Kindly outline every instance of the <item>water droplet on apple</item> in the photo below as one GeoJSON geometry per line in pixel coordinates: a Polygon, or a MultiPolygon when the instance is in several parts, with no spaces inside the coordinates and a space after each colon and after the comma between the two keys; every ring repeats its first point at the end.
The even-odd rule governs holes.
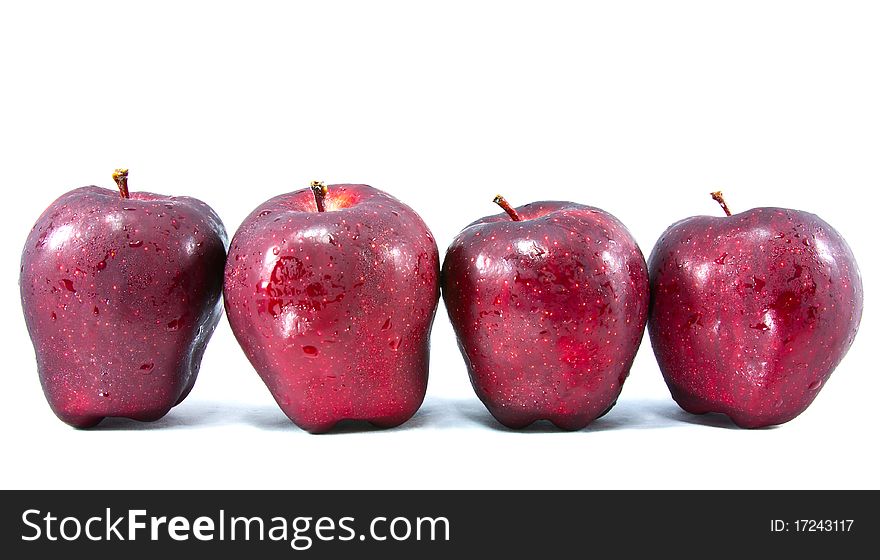
{"type": "Polygon", "coordinates": [[[820,379],[816,380],[810,384],[808,388],[809,388],[810,391],[816,391],[820,389],[822,385],[822,380],[820,379]]]}
{"type": "Polygon", "coordinates": [[[154,368],[154,363],[152,362],[146,362],[141,365],[139,369],[144,373],[151,373],[154,368]]]}
{"type": "Polygon", "coordinates": [[[389,340],[389,347],[393,350],[397,350],[400,348],[402,341],[400,337],[396,337],[389,340]]]}
{"type": "Polygon", "coordinates": [[[142,245],[142,241],[138,240],[134,241],[131,241],[128,243],[129,247],[136,248],[141,246],[142,245]]]}
{"type": "Polygon", "coordinates": [[[76,291],[71,280],[69,279],[62,279],[61,281],[64,287],[69,291],[73,293],[76,293],[76,291]]]}
{"type": "Polygon", "coordinates": [[[57,314],[53,311],[51,314],[51,318],[53,321],[57,320],[57,314]]]}
{"type": "Polygon", "coordinates": [[[99,390],[98,395],[99,396],[103,398],[108,398],[110,395],[109,391],[105,390],[99,390]]]}
{"type": "Polygon", "coordinates": [[[182,321],[182,318],[175,318],[167,323],[166,327],[168,331],[176,331],[180,329],[182,321]]]}
{"type": "Polygon", "coordinates": [[[99,308],[96,306],[94,306],[93,309],[93,314],[97,316],[98,314],[99,316],[99,308]]]}
{"type": "Polygon", "coordinates": [[[176,230],[179,229],[179,224],[176,219],[172,218],[171,220],[171,224],[176,230]]]}
{"type": "Polygon", "coordinates": [[[761,292],[766,284],[766,281],[757,277],[754,277],[754,290],[757,292],[761,292]]]}
{"type": "Polygon", "coordinates": [[[307,345],[302,347],[304,354],[309,357],[316,357],[318,354],[318,350],[315,346],[309,345],[307,345]]]}
{"type": "Polygon", "coordinates": [[[273,255],[279,255],[280,251],[280,248],[276,246],[277,247],[273,247],[272,251],[273,255]]]}
{"type": "Polygon", "coordinates": [[[173,209],[174,207],[174,205],[170,203],[169,203],[164,204],[164,205],[166,209],[173,209]]]}
{"type": "Polygon", "coordinates": [[[123,207],[123,210],[128,211],[135,211],[138,209],[134,207],[123,207]]]}
{"type": "Polygon", "coordinates": [[[387,330],[391,328],[392,324],[392,319],[389,317],[384,323],[382,327],[380,328],[383,330],[387,330]]]}
{"type": "Polygon", "coordinates": [[[96,264],[96,269],[99,270],[104,270],[106,267],[106,260],[102,260],[96,264]]]}

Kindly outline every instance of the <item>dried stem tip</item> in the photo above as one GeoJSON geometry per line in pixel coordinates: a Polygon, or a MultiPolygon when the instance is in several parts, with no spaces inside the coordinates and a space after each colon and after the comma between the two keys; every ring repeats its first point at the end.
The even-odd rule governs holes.
{"type": "Polygon", "coordinates": [[[311,181],[310,188],[312,189],[314,196],[318,212],[324,212],[325,210],[324,200],[328,192],[327,186],[321,181],[311,181]]]}
{"type": "Polygon", "coordinates": [[[128,180],[128,169],[119,168],[114,171],[112,176],[119,190],[121,197],[125,199],[129,199],[128,180]]]}
{"type": "Polygon", "coordinates": [[[724,199],[721,191],[716,191],[711,193],[711,197],[719,204],[727,216],[731,216],[732,214],[726,203],[724,199]]]}
{"type": "Polygon", "coordinates": [[[495,196],[493,202],[499,205],[510,217],[514,221],[521,221],[521,218],[517,212],[506,200],[501,194],[495,196]]]}

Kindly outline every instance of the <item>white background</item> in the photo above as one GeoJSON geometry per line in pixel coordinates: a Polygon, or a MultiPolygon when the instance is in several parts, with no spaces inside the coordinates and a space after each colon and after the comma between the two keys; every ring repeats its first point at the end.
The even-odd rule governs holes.
{"type": "Polygon", "coordinates": [[[878,488],[877,406],[880,384],[877,367],[877,190],[880,185],[880,8],[873,2],[497,2],[149,2],[5,2],[0,13],[0,180],[3,202],[0,290],[3,346],[0,485],[6,488],[878,488]],[[477,217],[496,212],[491,196],[502,191],[515,206],[539,199],[573,200],[607,209],[629,226],[647,256],[664,227],[691,214],[720,214],[707,192],[723,187],[733,211],[768,205],[814,211],[844,233],[859,260],[867,292],[863,326],[849,354],[809,410],[786,426],[758,431],[738,430],[722,419],[687,416],[669,398],[646,337],[617,408],[585,430],[568,434],[542,427],[516,432],[500,428],[473,395],[442,304],[435,323],[428,399],[415,418],[397,430],[312,435],[298,429],[282,414],[237,345],[224,318],[208,350],[192,395],[164,419],[151,425],[115,420],[89,431],[76,431],[54,418],[43,398],[19,303],[17,274],[23,240],[41,211],[63,192],[89,183],[112,187],[110,172],[121,165],[131,168],[131,189],[195,196],[214,206],[232,234],[250,210],[271,196],[307,186],[309,180],[370,183],[397,196],[420,212],[444,250],[458,230],[477,217]]]}

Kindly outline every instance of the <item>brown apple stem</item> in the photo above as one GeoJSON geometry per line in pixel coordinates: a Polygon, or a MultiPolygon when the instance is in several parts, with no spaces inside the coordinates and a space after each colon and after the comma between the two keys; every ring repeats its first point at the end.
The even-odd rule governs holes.
{"type": "Polygon", "coordinates": [[[128,183],[128,169],[121,168],[114,170],[114,171],[112,176],[117,186],[119,191],[122,198],[126,199],[130,198],[129,194],[128,183]]]}
{"type": "Polygon", "coordinates": [[[495,196],[493,202],[499,205],[510,217],[514,221],[521,221],[521,218],[517,212],[507,201],[501,194],[495,196]]]}
{"type": "Polygon", "coordinates": [[[312,181],[310,185],[313,192],[318,212],[325,212],[325,205],[324,203],[328,190],[327,186],[321,181],[312,181]]]}
{"type": "Polygon", "coordinates": [[[719,204],[727,216],[731,216],[732,214],[725,201],[723,195],[721,191],[716,191],[711,193],[711,197],[719,204]]]}

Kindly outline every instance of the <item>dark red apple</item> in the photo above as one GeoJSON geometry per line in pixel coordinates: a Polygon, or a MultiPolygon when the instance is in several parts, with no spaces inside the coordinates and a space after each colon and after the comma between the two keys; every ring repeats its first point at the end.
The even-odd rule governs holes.
{"type": "Polygon", "coordinates": [[[439,297],[439,259],[435,240],[423,221],[412,209],[390,195],[367,185],[313,183],[313,188],[280,195],[259,206],[247,217],[233,238],[226,269],[225,298],[228,318],[237,340],[285,414],[299,426],[311,432],[326,432],[343,419],[366,420],[379,427],[395,427],[410,418],[421,405],[426,391],[429,357],[429,337],[439,297]]]}
{"type": "Polygon", "coordinates": [[[753,428],[780,424],[795,418],[809,406],[850,347],[859,326],[863,302],[862,285],[856,261],[843,237],[815,214],[780,208],[757,208],[731,216],[719,193],[713,193],[728,217],[695,216],[673,224],[659,239],[650,258],[652,297],[649,330],[653,349],[673,398],[684,410],[697,414],[716,412],[726,414],[740,427],[753,428]]]}
{"type": "Polygon", "coordinates": [[[609,410],[617,400],[643,335],[649,300],[647,269],[643,255],[627,228],[613,216],[599,209],[570,202],[535,202],[513,210],[500,195],[496,200],[507,212],[483,218],[466,227],[455,239],[446,253],[442,273],[443,297],[475,390],[492,415],[507,427],[521,428],[543,418],[564,429],[580,429],[609,410]]]}
{"type": "Polygon", "coordinates": [[[128,193],[126,169],[114,173],[119,192],[93,186],[79,188],[62,195],[40,216],[27,239],[21,260],[20,287],[25,320],[35,348],[41,384],[52,410],[63,422],[83,428],[95,425],[106,417],[125,417],[143,421],[157,420],[185,398],[195,382],[204,350],[223,310],[220,304],[226,237],[222,222],[207,204],[189,197],[172,197],[144,192],[128,193]]]}

